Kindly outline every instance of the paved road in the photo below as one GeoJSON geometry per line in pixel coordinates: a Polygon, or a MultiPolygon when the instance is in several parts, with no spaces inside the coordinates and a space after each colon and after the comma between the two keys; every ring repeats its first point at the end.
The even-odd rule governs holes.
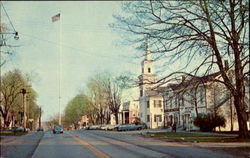
{"type": "Polygon", "coordinates": [[[43,138],[40,142],[39,145],[33,155],[32,158],[78,158],[83,157],[94,158],[98,157],[96,156],[87,148],[82,145],[77,141],[73,139],[70,135],[65,133],[63,134],[54,134],[51,132],[46,132],[43,138]]]}
{"type": "Polygon", "coordinates": [[[0,147],[0,158],[27,158],[31,157],[44,133],[42,132],[31,132],[26,135],[22,136],[1,136],[0,147]]]}
{"type": "MultiPolygon", "coordinates": [[[[78,137],[90,136],[100,140],[104,140],[108,139],[111,144],[115,141],[121,142],[125,142],[130,145],[138,147],[140,147],[141,148],[135,151],[141,150],[143,153],[145,150],[152,151],[165,155],[163,157],[185,158],[232,158],[236,156],[232,156],[225,153],[217,153],[213,151],[195,146],[189,143],[185,143],[165,142],[163,141],[150,138],[144,138],[139,136],[127,134],[122,132],[115,132],[95,131],[72,131],[74,134],[80,136],[78,137]]],[[[156,154],[150,155],[146,154],[146,156],[142,156],[143,157],[162,157],[159,155],[154,155],[156,154]]],[[[136,154],[135,157],[141,157],[141,155],[136,154]]],[[[117,156],[110,155],[110,157],[115,157],[117,156]]],[[[120,147],[123,148],[123,146],[120,147]]]]}
{"type": "Polygon", "coordinates": [[[165,142],[149,138],[145,138],[133,135],[130,135],[118,132],[92,131],[78,131],[68,131],[63,134],[57,134],[55,135],[50,132],[46,132],[44,136],[36,150],[31,158],[58,158],[56,157],[65,158],[77,158],[81,157],[86,158],[92,158],[96,157],[105,158],[218,158],[232,158],[233,156],[228,155],[224,153],[216,153],[213,151],[193,146],[187,143],[183,143],[165,142]]]}
{"type": "MultiPolygon", "coordinates": [[[[28,158],[32,157],[33,158],[218,158],[230,158],[235,157],[229,155],[225,153],[220,153],[205,149],[200,147],[194,146],[189,143],[185,143],[165,142],[160,140],[156,140],[151,138],[144,138],[139,136],[127,134],[123,132],[116,132],[94,131],[80,130],[78,131],[67,131],[62,134],[53,134],[50,132],[44,132],[44,135],[40,141],[38,145],[34,145],[34,138],[37,142],[39,134],[28,135],[24,138],[31,136],[33,137],[30,142],[33,142],[32,150],[29,149],[28,155],[26,151],[26,157],[22,152],[20,154],[13,157],[23,158],[23,157],[28,158]]],[[[0,156],[7,158],[14,158],[9,156],[0,156]]],[[[28,148],[21,148],[24,150],[28,148]]],[[[21,149],[18,149],[19,153],[21,149]]],[[[18,154],[16,151],[15,154],[18,154]]]]}
{"type": "Polygon", "coordinates": [[[31,158],[59,158],[57,157],[64,158],[92,158],[96,157],[107,158],[111,157],[116,158],[139,158],[166,157],[170,157],[165,154],[157,152],[128,143],[114,139],[110,138],[104,137],[97,135],[91,131],[70,131],[63,134],[53,134],[50,132],[46,132],[44,136],[36,150],[31,158]]]}

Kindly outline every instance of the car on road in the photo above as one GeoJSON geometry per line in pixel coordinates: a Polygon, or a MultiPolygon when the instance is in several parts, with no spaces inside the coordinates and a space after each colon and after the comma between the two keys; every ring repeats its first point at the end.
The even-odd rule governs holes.
{"type": "Polygon", "coordinates": [[[81,129],[85,130],[89,130],[90,126],[86,125],[88,126],[85,126],[81,129]]]}
{"type": "Polygon", "coordinates": [[[126,131],[130,130],[130,125],[128,124],[121,124],[123,125],[119,125],[117,128],[117,131],[126,131]]]}
{"type": "Polygon", "coordinates": [[[101,126],[101,130],[114,130],[116,126],[117,125],[106,124],[101,126]]]}
{"type": "Polygon", "coordinates": [[[42,131],[44,131],[43,127],[38,127],[37,130],[37,132],[42,131]]]}
{"type": "Polygon", "coordinates": [[[116,127],[118,127],[118,125],[113,125],[109,124],[108,126],[107,124],[107,130],[115,130],[116,127]]]}
{"type": "Polygon", "coordinates": [[[26,131],[24,127],[20,126],[18,127],[12,127],[12,131],[15,132],[25,132],[26,131]]]}
{"type": "Polygon", "coordinates": [[[146,129],[147,128],[145,124],[137,124],[139,125],[133,124],[126,124],[118,126],[117,131],[126,131],[135,130],[139,130],[146,129]]]}
{"type": "Polygon", "coordinates": [[[133,124],[131,125],[129,130],[139,130],[146,129],[147,128],[146,124],[139,124],[137,125],[133,124]]]}
{"type": "Polygon", "coordinates": [[[61,126],[57,125],[55,126],[54,126],[53,130],[53,134],[55,134],[60,133],[58,134],[63,133],[63,128],[61,126]]]}
{"type": "Polygon", "coordinates": [[[97,130],[101,129],[101,125],[93,125],[89,127],[89,130],[97,130]]]}

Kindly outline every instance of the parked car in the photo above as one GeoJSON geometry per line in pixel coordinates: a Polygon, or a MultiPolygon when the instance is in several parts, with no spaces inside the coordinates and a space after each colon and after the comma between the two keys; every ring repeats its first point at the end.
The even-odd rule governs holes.
{"type": "Polygon", "coordinates": [[[90,126],[85,126],[81,129],[85,130],[89,130],[90,126]]]}
{"type": "Polygon", "coordinates": [[[114,129],[115,125],[108,124],[106,127],[106,130],[110,130],[114,129]]]}
{"type": "Polygon", "coordinates": [[[88,128],[91,130],[97,130],[101,129],[101,125],[93,125],[88,128]]]}
{"type": "Polygon", "coordinates": [[[53,134],[62,133],[63,133],[63,128],[61,126],[55,125],[57,126],[54,126],[53,130],[53,134]]]}
{"type": "Polygon", "coordinates": [[[25,128],[21,126],[17,127],[12,127],[12,131],[15,132],[25,132],[25,128]]]}
{"type": "Polygon", "coordinates": [[[126,131],[130,130],[130,124],[121,124],[123,125],[119,125],[117,129],[117,131],[126,131]]]}
{"type": "Polygon", "coordinates": [[[44,131],[43,127],[38,127],[37,130],[37,132],[42,131],[44,131]]]}
{"type": "Polygon", "coordinates": [[[146,127],[147,129],[146,124],[137,124],[139,125],[131,124],[127,124],[123,125],[120,125],[117,130],[120,131],[124,131],[135,130],[139,130],[146,129],[146,127]]]}
{"type": "Polygon", "coordinates": [[[146,124],[139,124],[137,125],[133,124],[129,126],[130,129],[128,130],[139,130],[146,129],[147,128],[146,124]]]}
{"type": "Polygon", "coordinates": [[[109,130],[119,131],[118,130],[118,128],[122,125],[118,124],[110,127],[109,126],[109,130]]]}
{"type": "Polygon", "coordinates": [[[103,130],[107,130],[108,125],[104,124],[105,125],[101,125],[100,129],[103,130]]]}
{"type": "Polygon", "coordinates": [[[115,125],[108,125],[107,130],[110,130],[117,131],[118,129],[121,125],[119,124],[115,125]]]}

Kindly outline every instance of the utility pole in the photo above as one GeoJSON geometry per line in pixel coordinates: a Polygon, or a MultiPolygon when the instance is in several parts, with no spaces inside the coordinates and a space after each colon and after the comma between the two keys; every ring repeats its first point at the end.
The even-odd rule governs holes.
{"type": "Polygon", "coordinates": [[[27,113],[26,111],[27,115],[28,127],[30,129],[31,129],[30,120],[29,122],[30,114],[29,101],[30,101],[29,98],[30,100],[29,96],[26,97],[27,103],[26,101],[27,111],[26,109],[27,113]]]}
{"type": "Polygon", "coordinates": [[[39,123],[39,128],[41,128],[41,117],[42,111],[40,106],[40,110],[39,123]]]}
{"type": "Polygon", "coordinates": [[[25,88],[23,88],[22,87],[21,92],[23,95],[23,126],[26,130],[26,96],[27,92],[25,88]]]}
{"type": "MultiPolygon", "coordinates": [[[[2,66],[4,62],[2,62],[2,50],[3,46],[6,46],[6,41],[8,39],[4,37],[9,34],[13,34],[14,35],[14,39],[18,40],[19,38],[18,33],[15,29],[5,8],[1,0],[0,3],[0,91],[1,93],[2,85],[2,66]],[[12,32],[5,32],[6,29],[3,28],[2,21],[2,8],[9,21],[14,32],[10,31],[12,32]]],[[[1,101],[1,96],[0,98],[0,103],[1,101]]]]}
{"type": "MultiPolygon", "coordinates": [[[[0,92],[2,91],[2,76],[1,78],[2,74],[2,70],[1,72],[2,68],[1,69],[2,65],[2,56],[1,58],[2,54],[1,53],[2,52],[1,48],[2,50],[3,36],[2,31],[2,27],[1,22],[2,24],[1,19],[1,15],[2,17],[1,12],[1,10],[2,6],[1,8],[2,3],[0,3],[0,92]]],[[[2,100],[2,96],[0,93],[0,105],[1,105],[2,100]]]]}

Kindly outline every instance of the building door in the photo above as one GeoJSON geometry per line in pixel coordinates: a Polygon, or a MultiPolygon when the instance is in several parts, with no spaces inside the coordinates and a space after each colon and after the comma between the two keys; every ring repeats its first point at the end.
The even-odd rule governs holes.
{"type": "Polygon", "coordinates": [[[125,124],[129,124],[129,112],[125,112],[125,124]]]}
{"type": "Polygon", "coordinates": [[[173,116],[171,115],[170,114],[168,122],[168,126],[172,126],[173,122],[173,116]]]}

